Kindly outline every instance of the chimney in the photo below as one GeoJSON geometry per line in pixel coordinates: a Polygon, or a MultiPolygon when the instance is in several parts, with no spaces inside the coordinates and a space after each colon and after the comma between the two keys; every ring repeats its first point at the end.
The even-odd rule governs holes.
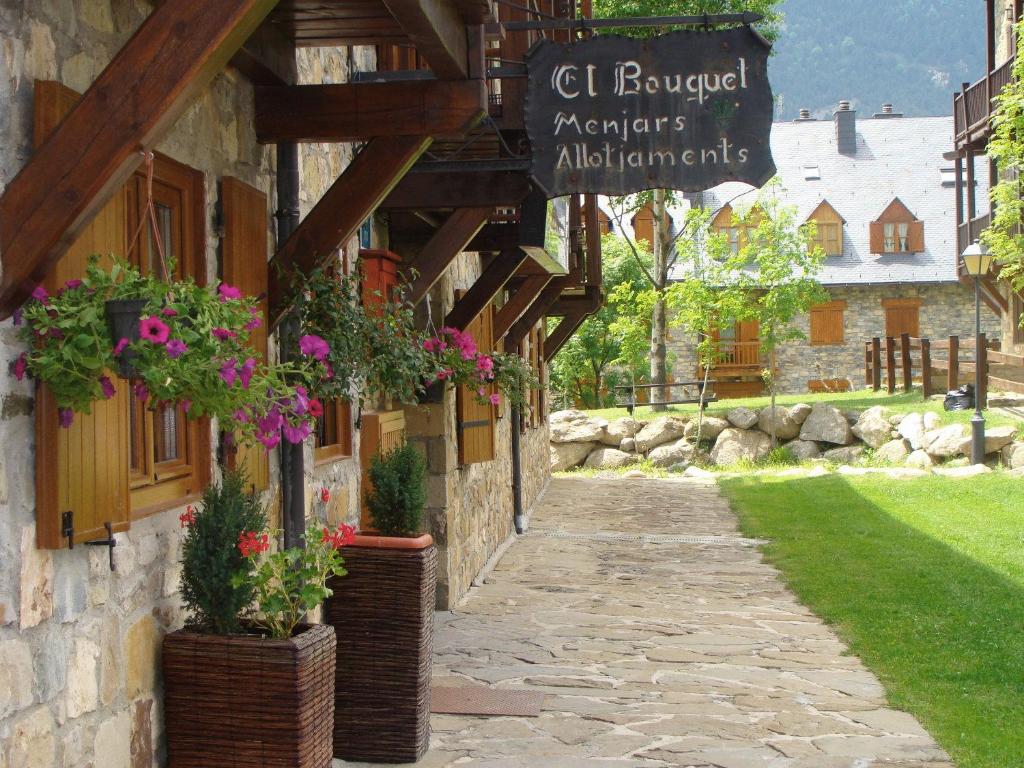
{"type": "Polygon", "coordinates": [[[799,115],[797,119],[794,120],[794,122],[803,122],[816,121],[811,115],[810,110],[806,108],[801,108],[799,111],[799,115]]]}
{"type": "Polygon", "coordinates": [[[873,119],[884,119],[899,118],[903,117],[903,113],[895,113],[892,103],[886,103],[882,105],[882,111],[873,115],[873,119]]]}
{"type": "Polygon", "coordinates": [[[856,112],[852,110],[849,100],[841,100],[834,114],[838,152],[844,155],[856,155],[856,112]]]}

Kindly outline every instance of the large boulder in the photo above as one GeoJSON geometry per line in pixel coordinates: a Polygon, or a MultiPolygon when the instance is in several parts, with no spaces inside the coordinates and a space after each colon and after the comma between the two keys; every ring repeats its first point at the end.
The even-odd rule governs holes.
{"type": "Polygon", "coordinates": [[[640,461],[640,457],[635,454],[626,453],[620,450],[609,447],[599,447],[590,453],[585,462],[585,466],[598,469],[617,469],[633,465],[640,461]]]}
{"type": "Polygon", "coordinates": [[[797,439],[786,444],[785,448],[790,452],[793,457],[799,461],[807,461],[821,457],[821,451],[817,443],[809,441],[805,441],[797,439]]]}
{"type": "Polygon", "coordinates": [[[550,467],[552,472],[561,472],[579,466],[589,455],[593,451],[597,444],[593,442],[585,443],[550,443],[550,467]]]}
{"type": "Polygon", "coordinates": [[[1004,447],[1001,452],[1002,461],[1004,466],[1012,470],[1024,467],[1024,442],[1015,442],[1004,447]]]}
{"type": "Polygon", "coordinates": [[[790,416],[801,426],[813,410],[811,405],[804,403],[798,403],[790,408],[790,416]]]}
{"type": "Polygon", "coordinates": [[[619,450],[624,452],[629,453],[635,452],[635,439],[631,437],[627,437],[629,438],[624,438],[619,446],[619,450]]]}
{"type": "Polygon", "coordinates": [[[970,437],[966,425],[960,424],[954,424],[925,432],[922,438],[922,449],[934,457],[946,458],[955,456],[964,455],[970,450],[970,437]]]}
{"type": "Polygon", "coordinates": [[[879,460],[893,463],[904,463],[911,454],[911,447],[909,441],[904,438],[899,438],[887,442],[878,448],[874,456],[879,460]]]}
{"type": "Polygon", "coordinates": [[[725,430],[719,435],[711,452],[711,457],[714,463],[720,466],[729,465],[742,460],[756,461],[768,455],[771,450],[771,440],[768,435],[758,430],[743,430],[735,428],[730,428],[725,430]]]}
{"type": "Polygon", "coordinates": [[[800,430],[800,440],[828,443],[841,446],[848,445],[853,442],[853,434],[847,418],[835,406],[820,402],[815,404],[800,430]]]}
{"type": "Polygon", "coordinates": [[[933,470],[935,474],[953,478],[968,478],[983,474],[991,473],[993,470],[989,467],[983,464],[971,465],[955,467],[939,467],[933,470]]]}
{"type": "Polygon", "coordinates": [[[940,427],[942,423],[942,419],[937,413],[930,411],[923,413],[923,422],[926,431],[936,429],[940,427]]]}
{"type": "Polygon", "coordinates": [[[628,417],[624,417],[612,421],[607,426],[605,430],[604,435],[600,438],[602,443],[615,447],[620,447],[623,440],[634,437],[640,430],[644,424],[628,417]]]}
{"type": "Polygon", "coordinates": [[[750,408],[742,407],[738,407],[729,411],[726,418],[730,424],[740,429],[749,429],[755,426],[758,422],[758,413],[750,408]]]}
{"type": "Polygon", "coordinates": [[[651,449],[677,439],[684,436],[687,421],[676,417],[667,416],[656,419],[642,428],[634,437],[636,452],[641,453],[647,453],[651,449]]]}
{"type": "Polygon", "coordinates": [[[907,458],[905,463],[907,466],[922,469],[929,469],[935,465],[935,461],[928,453],[921,449],[913,451],[907,458]]]}
{"type": "Polygon", "coordinates": [[[922,440],[926,430],[922,414],[918,413],[909,413],[904,416],[897,427],[898,434],[910,442],[911,447],[915,450],[919,450],[922,446],[922,440]]]}
{"type": "Polygon", "coordinates": [[[575,410],[559,411],[551,415],[550,424],[550,442],[555,443],[579,443],[600,442],[604,436],[608,424],[606,420],[590,416],[583,411],[575,410]]]}
{"type": "Polygon", "coordinates": [[[766,407],[760,412],[758,420],[758,428],[765,433],[771,435],[773,426],[775,430],[776,439],[783,441],[795,438],[800,434],[801,428],[800,424],[793,418],[789,409],[783,406],[766,407]]]}
{"type": "MultiPolygon", "coordinates": [[[[727,420],[711,416],[704,416],[700,425],[700,440],[710,441],[714,440],[726,429],[730,427],[730,423],[727,420]]],[[[683,436],[692,439],[696,434],[698,427],[698,420],[695,416],[687,425],[683,436]]]]}
{"type": "Polygon", "coordinates": [[[985,454],[991,454],[999,452],[1004,448],[1012,443],[1016,435],[1016,428],[1012,426],[995,426],[985,428],[985,454]]]}
{"type": "Polygon", "coordinates": [[[852,428],[853,434],[872,448],[879,448],[891,440],[892,426],[886,415],[883,407],[875,406],[862,413],[852,428]]]}
{"type": "Polygon", "coordinates": [[[825,451],[822,455],[823,459],[839,464],[852,464],[861,459],[865,451],[864,445],[852,445],[835,448],[825,451]]]}
{"type": "Polygon", "coordinates": [[[677,464],[688,462],[692,459],[694,448],[689,439],[684,437],[670,443],[659,446],[650,451],[648,458],[655,466],[667,468],[677,464]]]}

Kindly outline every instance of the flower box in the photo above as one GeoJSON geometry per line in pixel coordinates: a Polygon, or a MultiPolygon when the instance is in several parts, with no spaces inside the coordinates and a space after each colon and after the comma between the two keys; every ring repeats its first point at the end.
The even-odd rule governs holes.
{"type": "Polygon", "coordinates": [[[430,535],[408,538],[356,534],[354,542],[345,548],[345,565],[349,575],[328,583],[334,594],[325,603],[325,621],[335,627],[339,640],[337,649],[340,673],[336,682],[334,755],[344,760],[382,762],[416,762],[426,752],[429,742],[430,695],[437,554],[430,535]]]}
{"type": "Polygon", "coordinates": [[[335,629],[326,625],[300,625],[292,638],[274,639],[255,634],[218,636],[181,630],[166,635],[163,644],[166,736],[169,768],[210,768],[217,765],[238,768],[331,768],[336,644],[335,629]]]}

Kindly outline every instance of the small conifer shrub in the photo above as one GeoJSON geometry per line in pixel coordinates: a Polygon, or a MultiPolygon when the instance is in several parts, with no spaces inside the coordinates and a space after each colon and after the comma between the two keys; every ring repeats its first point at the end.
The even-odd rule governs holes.
{"type": "Polygon", "coordinates": [[[373,487],[367,495],[367,503],[374,528],[383,536],[413,536],[421,532],[422,515],[426,500],[426,463],[419,451],[412,444],[406,444],[383,457],[375,456],[368,473],[373,487]]]}

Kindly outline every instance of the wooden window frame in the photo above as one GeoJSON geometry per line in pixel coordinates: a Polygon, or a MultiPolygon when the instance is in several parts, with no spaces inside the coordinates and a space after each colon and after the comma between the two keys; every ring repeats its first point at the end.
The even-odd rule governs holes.
{"type": "Polygon", "coordinates": [[[809,342],[811,346],[840,346],[845,344],[845,311],[847,307],[847,301],[837,300],[813,306],[809,311],[809,342]],[[828,338],[815,340],[815,324],[825,324],[827,329],[829,317],[839,315],[839,331],[838,338],[834,336],[829,336],[820,330],[818,336],[828,336],[828,338]]]}
{"type": "Polygon", "coordinates": [[[904,256],[925,252],[924,223],[915,216],[899,198],[895,198],[878,219],[870,224],[870,252],[874,254],[904,256]]]}
{"type": "Polygon", "coordinates": [[[340,400],[323,402],[324,412],[323,420],[333,419],[337,440],[334,442],[319,444],[319,432],[320,420],[318,420],[318,428],[315,434],[314,461],[315,465],[319,466],[353,457],[352,422],[352,416],[351,403],[340,400]]]}

